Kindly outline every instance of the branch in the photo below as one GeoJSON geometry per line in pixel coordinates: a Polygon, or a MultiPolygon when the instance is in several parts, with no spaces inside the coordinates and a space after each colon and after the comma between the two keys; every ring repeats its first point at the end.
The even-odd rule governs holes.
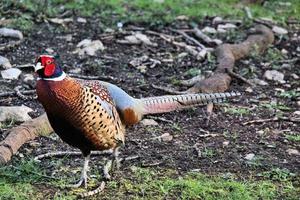
{"type": "Polygon", "coordinates": [[[0,143],[0,164],[4,164],[8,162],[11,158],[18,150],[23,144],[30,140],[34,139],[38,136],[45,135],[43,136],[48,135],[53,132],[53,130],[48,121],[46,114],[41,115],[41,116],[31,120],[27,121],[16,127],[12,128],[9,132],[8,136],[2,141],[0,143]]]}

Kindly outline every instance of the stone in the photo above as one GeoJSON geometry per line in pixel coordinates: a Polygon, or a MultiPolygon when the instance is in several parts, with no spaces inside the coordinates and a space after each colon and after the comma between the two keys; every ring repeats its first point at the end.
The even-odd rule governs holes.
{"type": "Polygon", "coordinates": [[[23,122],[31,119],[31,118],[28,114],[28,113],[33,111],[32,109],[26,106],[22,105],[23,106],[0,106],[0,121],[2,122],[7,120],[12,119],[18,122],[23,122]]]}
{"type": "Polygon", "coordinates": [[[244,157],[244,158],[249,161],[254,160],[252,159],[256,156],[255,155],[254,153],[250,153],[248,154],[244,157]]]}
{"type": "Polygon", "coordinates": [[[23,35],[21,31],[13,29],[7,28],[0,28],[0,36],[9,37],[15,38],[21,40],[23,39],[23,35]]]}
{"type": "Polygon", "coordinates": [[[258,85],[264,86],[269,85],[266,81],[260,79],[254,78],[256,79],[251,79],[251,82],[258,85]]]}
{"type": "Polygon", "coordinates": [[[162,141],[167,142],[171,141],[173,138],[173,136],[169,133],[165,133],[161,135],[160,138],[162,141]]]}
{"type": "Polygon", "coordinates": [[[285,29],[281,27],[277,26],[273,26],[272,31],[276,34],[280,35],[284,35],[288,34],[288,31],[285,29]]]}
{"type": "Polygon", "coordinates": [[[212,22],[213,24],[217,24],[221,22],[222,22],[223,18],[218,16],[214,18],[212,22]]]}
{"type": "Polygon", "coordinates": [[[80,55],[85,55],[85,54],[90,56],[94,56],[98,50],[103,51],[105,48],[103,44],[100,40],[93,40],[93,41],[89,39],[85,39],[83,40],[77,44],[77,48],[74,53],[78,53],[80,55]]]}
{"type": "Polygon", "coordinates": [[[237,26],[235,24],[227,23],[226,24],[222,25],[224,24],[219,24],[217,28],[217,29],[221,29],[228,30],[237,28],[237,26]]]}
{"type": "Polygon", "coordinates": [[[292,78],[296,80],[300,79],[298,78],[300,77],[296,74],[295,73],[291,74],[292,78]]]}
{"type": "Polygon", "coordinates": [[[85,18],[79,17],[77,18],[77,22],[82,23],[87,23],[87,20],[85,18]]]}
{"type": "Polygon", "coordinates": [[[285,83],[284,78],[284,74],[276,70],[267,70],[264,74],[263,76],[268,80],[273,80],[280,83],[285,83]]]}
{"type": "Polygon", "coordinates": [[[294,115],[296,115],[300,116],[300,110],[293,112],[294,115]]]}
{"type": "Polygon", "coordinates": [[[300,154],[300,152],[296,149],[288,149],[286,150],[289,155],[295,155],[299,156],[300,154]]]}
{"type": "Polygon", "coordinates": [[[155,120],[151,119],[143,119],[141,122],[142,125],[147,126],[157,126],[158,124],[155,120]]]}
{"type": "Polygon", "coordinates": [[[10,79],[10,80],[14,79],[18,79],[18,78],[20,75],[22,71],[20,69],[16,68],[11,68],[1,71],[1,75],[3,79],[10,79]]]}
{"type": "Polygon", "coordinates": [[[217,30],[215,28],[206,26],[206,28],[205,26],[202,30],[202,32],[206,33],[213,34],[217,33],[217,30]]]}
{"type": "Polygon", "coordinates": [[[9,60],[6,58],[2,56],[0,56],[0,67],[4,69],[8,69],[13,67],[12,66],[9,60]]]}

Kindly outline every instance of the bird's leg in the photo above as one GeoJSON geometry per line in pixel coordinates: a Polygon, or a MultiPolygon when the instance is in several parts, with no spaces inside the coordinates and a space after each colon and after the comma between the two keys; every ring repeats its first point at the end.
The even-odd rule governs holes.
{"type": "Polygon", "coordinates": [[[103,167],[103,174],[105,179],[110,180],[111,176],[110,176],[109,172],[114,170],[114,165],[118,170],[120,167],[120,160],[118,156],[119,156],[119,147],[118,147],[114,149],[112,156],[112,158],[108,159],[104,166],[103,167]]]}
{"type": "Polygon", "coordinates": [[[83,184],[86,189],[87,187],[87,178],[88,180],[87,172],[89,167],[88,166],[90,158],[90,154],[88,154],[88,155],[84,157],[84,163],[83,168],[82,170],[80,179],[78,183],[74,185],[70,186],[73,187],[77,188],[79,187],[83,184]]]}

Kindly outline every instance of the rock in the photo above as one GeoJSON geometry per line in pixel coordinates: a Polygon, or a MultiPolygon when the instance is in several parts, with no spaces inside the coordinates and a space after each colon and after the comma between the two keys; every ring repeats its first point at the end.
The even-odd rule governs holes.
{"type": "Polygon", "coordinates": [[[151,42],[149,38],[145,35],[141,33],[137,32],[132,35],[126,36],[125,35],[124,40],[117,40],[118,43],[125,44],[134,44],[132,45],[138,44],[142,44],[142,43],[146,45],[153,46],[157,46],[157,43],[155,43],[151,42]]]}
{"type": "Polygon", "coordinates": [[[2,56],[0,56],[0,67],[4,68],[2,69],[7,69],[12,68],[12,66],[9,60],[6,58],[2,56]]]}
{"type": "Polygon", "coordinates": [[[294,115],[299,115],[300,117],[300,110],[298,111],[293,112],[294,115]]]}
{"type": "Polygon", "coordinates": [[[245,159],[250,161],[253,160],[254,156],[255,158],[255,154],[254,153],[250,153],[248,154],[244,157],[245,159]]]}
{"type": "Polygon", "coordinates": [[[77,18],[77,22],[82,23],[87,23],[87,20],[85,18],[79,17],[77,18]]]}
{"type": "Polygon", "coordinates": [[[282,35],[288,34],[288,31],[285,29],[281,27],[275,26],[273,26],[272,30],[275,34],[282,35]]]}
{"type": "Polygon", "coordinates": [[[223,143],[223,147],[224,147],[228,146],[230,142],[228,141],[224,141],[223,143]]]}
{"type": "Polygon", "coordinates": [[[264,86],[269,85],[266,81],[260,79],[254,78],[256,79],[251,79],[250,81],[255,84],[258,85],[264,86]]]}
{"type": "Polygon", "coordinates": [[[282,54],[287,55],[288,53],[289,52],[285,49],[282,49],[281,52],[282,54]]]}
{"type": "Polygon", "coordinates": [[[221,29],[228,30],[237,28],[237,26],[235,24],[227,23],[226,24],[222,25],[224,24],[219,24],[217,28],[217,29],[221,29]]]}
{"type": "Polygon", "coordinates": [[[165,133],[161,135],[160,138],[162,141],[167,142],[171,141],[173,138],[173,136],[172,135],[168,133],[165,133]]]}
{"type": "Polygon", "coordinates": [[[251,87],[247,87],[245,90],[246,92],[251,93],[253,92],[253,89],[251,87]]]}
{"type": "Polygon", "coordinates": [[[221,22],[222,22],[223,18],[222,17],[218,17],[218,16],[214,18],[212,22],[213,24],[217,24],[221,22]]]}
{"type": "Polygon", "coordinates": [[[21,32],[18,30],[7,28],[0,28],[0,36],[9,37],[15,38],[21,40],[23,39],[23,35],[22,32],[21,32]]]}
{"type": "Polygon", "coordinates": [[[226,33],[226,30],[218,27],[217,30],[218,33],[226,33]]]}
{"type": "Polygon", "coordinates": [[[25,74],[24,77],[23,81],[27,83],[32,82],[35,80],[34,76],[31,74],[25,74]]]}
{"type": "Polygon", "coordinates": [[[105,49],[104,46],[100,40],[93,40],[93,41],[89,39],[85,39],[83,40],[77,44],[77,48],[74,53],[78,53],[80,55],[84,55],[86,54],[90,56],[93,56],[97,53],[95,52],[99,50],[103,51],[105,49]]]}
{"type": "Polygon", "coordinates": [[[291,74],[292,78],[296,80],[300,79],[298,78],[300,77],[296,74],[295,73],[291,74]]]}
{"type": "Polygon", "coordinates": [[[180,15],[176,17],[176,20],[189,20],[189,17],[185,15],[180,15]]]}
{"type": "Polygon", "coordinates": [[[155,120],[151,119],[143,119],[141,122],[142,125],[147,126],[157,126],[158,124],[155,120]]]}
{"type": "Polygon", "coordinates": [[[202,32],[207,33],[213,34],[217,33],[217,30],[216,29],[212,27],[207,27],[207,26],[203,28],[202,31],[202,32]]]}
{"type": "Polygon", "coordinates": [[[8,69],[1,71],[1,75],[3,79],[18,79],[18,78],[22,71],[20,69],[16,68],[12,68],[8,69]]]}
{"type": "Polygon", "coordinates": [[[273,80],[277,82],[284,83],[285,83],[284,78],[284,74],[276,70],[267,70],[264,74],[263,76],[268,80],[273,80]]]}
{"type": "Polygon", "coordinates": [[[82,69],[81,71],[81,68],[77,68],[69,70],[69,74],[70,73],[78,74],[81,73],[82,69]]]}
{"type": "Polygon", "coordinates": [[[55,51],[51,48],[46,48],[45,51],[50,54],[53,54],[54,52],[55,51]]]}
{"type": "Polygon", "coordinates": [[[64,25],[66,23],[73,22],[73,19],[71,18],[66,18],[62,19],[58,18],[49,18],[48,20],[53,23],[55,24],[64,25]]]}
{"type": "Polygon", "coordinates": [[[296,149],[288,149],[286,150],[289,155],[298,155],[299,157],[300,154],[298,150],[296,149]]]}
{"type": "Polygon", "coordinates": [[[0,106],[0,121],[2,122],[7,120],[12,119],[18,122],[21,122],[26,121],[31,119],[31,118],[28,114],[28,113],[33,111],[32,109],[26,106],[22,105],[23,106],[0,106]]]}

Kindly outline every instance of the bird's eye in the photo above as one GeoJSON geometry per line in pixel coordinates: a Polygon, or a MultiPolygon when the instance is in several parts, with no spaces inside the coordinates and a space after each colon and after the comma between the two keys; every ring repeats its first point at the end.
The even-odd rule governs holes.
{"type": "Polygon", "coordinates": [[[47,65],[51,64],[51,62],[52,61],[48,60],[46,62],[47,65]]]}

